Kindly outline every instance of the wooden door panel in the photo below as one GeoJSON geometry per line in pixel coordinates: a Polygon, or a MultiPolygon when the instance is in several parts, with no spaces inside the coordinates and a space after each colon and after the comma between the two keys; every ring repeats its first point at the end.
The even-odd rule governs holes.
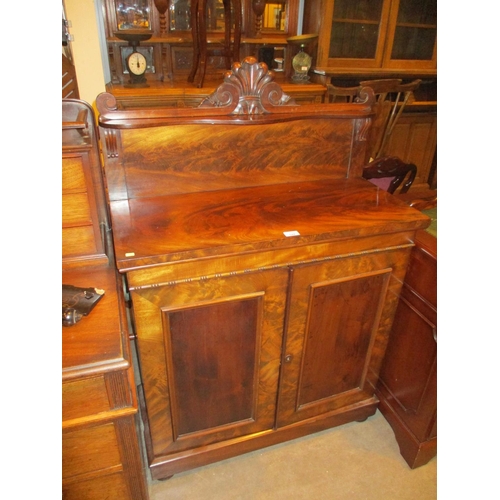
{"type": "Polygon", "coordinates": [[[405,249],[371,256],[357,257],[297,267],[293,273],[290,299],[294,306],[289,312],[284,353],[284,361],[280,388],[277,426],[283,426],[370,399],[383,356],[392,319],[395,310],[409,251],[405,249]]]}
{"type": "Polygon", "coordinates": [[[252,297],[236,298],[229,301],[213,303],[163,312],[167,335],[167,361],[169,384],[169,392],[174,403],[172,411],[174,434],[175,440],[183,435],[248,420],[254,420],[258,387],[257,345],[260,345],[262,304],[262,293],[252,297]]]}
{"type": "Polygon", "coordinates": [[[379,318],[380,298],[385,290],[387,272],[383,274],[354,277],[344,280],[315,284],[311,286],[308,318],[304,343],[304,351],[298,393],[298,407],[312,403],[363,387],[363,381],[368,353],[374,332],[374,321],[379,318]]]}
{"type": "Polygon", "coordinates": [[[132,289],[132,294],[144,391],[154,457],[160,456],[273,428],[275,419],[277,390],[281,353],[288,273],[287,269],[249,273],[239,276],[217,277],[170,284],[166,286],[132,289]]]}

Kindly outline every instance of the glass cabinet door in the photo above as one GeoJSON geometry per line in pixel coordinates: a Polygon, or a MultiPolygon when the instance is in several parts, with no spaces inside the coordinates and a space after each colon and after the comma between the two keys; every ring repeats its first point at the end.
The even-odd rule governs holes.
{"type": "Polygon", "coordinates": [[[329,47],[328,48],[328,65],[348,67],[380,67],[382,62],[386,28],[389,15],[390,0],[334,0],[333,8],[329,47]]]}
{"type": "Polygon", "coordinates": [[[115,0],[116,27],[119,31],[134,30],[151,30],[151,20],[150,15],[151,11],[151,7],[148,0],[115,0]]]}
{"type": "Polygon", "coordinates": [[[327,2],[323,0],[304,0],[304,29],[310,33],[319,32],[318,48],[316,66],[320,67],[373,69],[378,68],[403,69],[436,69],[437,0],[331,0],[327,2]]]}
{"type": "Polygon", "coordinates": [[[437,9],[437,0],[393,0],[389,25],[388,45],[385,52],[384,66],[392,67],[431,68],[436,66],[437,9]]]}

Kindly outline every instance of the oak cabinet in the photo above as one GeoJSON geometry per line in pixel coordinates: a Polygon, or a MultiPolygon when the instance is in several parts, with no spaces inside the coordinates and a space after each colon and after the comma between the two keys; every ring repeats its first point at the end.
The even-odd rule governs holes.
{"type": "Polygon", "coordinates": [[[412,0],[336,0],[329,2],[318,0],[304,0],[304,33],[319,33],[318,48],[315,66],[322,68],[372,68],[424,70],[436,68],[437,4],[435,0],[424,1],[412,0]]]}

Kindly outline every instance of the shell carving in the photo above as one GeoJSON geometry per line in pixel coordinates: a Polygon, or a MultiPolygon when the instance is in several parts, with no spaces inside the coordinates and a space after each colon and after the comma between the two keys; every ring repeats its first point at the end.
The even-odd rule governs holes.
{"type": "Polygon", "coordinates": [[[272,107],[287,105],[296,105],[295,101],[288,95],[284,93],[279,85],[273,81],[274,76],[265,63],[259,62],[253,57],[247,57],[240,63],[234,63],[231,70],[224,75],[224,83],[220,85],[218,89],[204,100],[199,107],[224,107],[233,105],[237,102],[236,106],[231,114],[248,114],[248,115],[269,113],[272,107]]]}

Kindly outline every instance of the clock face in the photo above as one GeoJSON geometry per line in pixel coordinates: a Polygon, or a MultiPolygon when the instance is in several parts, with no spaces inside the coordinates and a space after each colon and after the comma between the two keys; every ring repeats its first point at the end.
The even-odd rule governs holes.
{"type": "Polygon", "coordinates": [[[134,52],[127,58],[127,65],[131,73],[135,75],[142,75],[146,72],[146,68],[147,64],[144,55],[138,52],[134,52]]]}

